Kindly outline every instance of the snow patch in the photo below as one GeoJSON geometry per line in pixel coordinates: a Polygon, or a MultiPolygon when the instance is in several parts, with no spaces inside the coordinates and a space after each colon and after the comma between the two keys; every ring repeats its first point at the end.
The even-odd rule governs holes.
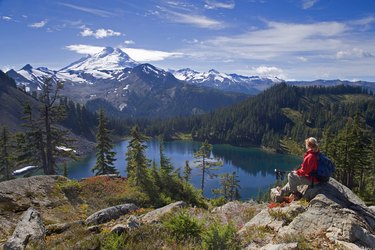
{"type": "Polygon", "coordinates": [[[121,103],[119,106],[119,110],[122,111],[123,111],[123,109],[127,107],[127,104],[125,103],[121,103]]]}

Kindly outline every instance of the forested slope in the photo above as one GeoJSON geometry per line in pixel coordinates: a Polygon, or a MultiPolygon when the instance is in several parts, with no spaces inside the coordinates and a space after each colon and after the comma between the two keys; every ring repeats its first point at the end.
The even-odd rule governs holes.
{"type": "Polygon", "coordinates": [[[218,110],[207,115],[156,122],[147,129],[149,134],[163,134],[168,137],[177,132],[191,133],[193,139],[202,141],[207,139],[212,143],[227,143],[239,146],[263,146],[281,150],[281,139],[289,138],[299,143],[308,136],[322,138],[324,130],[338,131],[357,114],[361,117],[364,123],[374,131],[375,123],[375,97],[368,94],[363,88],[342,85],[331,87],[296,87],[282,83],[274,86],[260,94],[249,98],[240,104],[218,110]]]}

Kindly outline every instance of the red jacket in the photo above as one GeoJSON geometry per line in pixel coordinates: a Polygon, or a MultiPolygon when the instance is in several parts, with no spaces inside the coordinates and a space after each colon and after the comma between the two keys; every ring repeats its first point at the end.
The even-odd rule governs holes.
{"type": "Polygon", "coordinates": [[[311,149],[307,151],[304,156],[304,159],[300,167],[296,172],[298,176],[303,176],[307,178],[311,181],[314,180],[314,183],[318,183],[319,181],[314,177],[309,176],[309,174],[313,171],[317,169],[318,164],[318,160],[316,154],[317,153],[312,150],[311,149]]]}

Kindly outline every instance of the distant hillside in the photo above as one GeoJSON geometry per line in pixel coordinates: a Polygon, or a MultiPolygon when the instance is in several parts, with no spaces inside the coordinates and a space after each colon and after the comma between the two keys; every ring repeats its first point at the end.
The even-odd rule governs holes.
{"type": "Polygon", "coordinates": [[[0,115],[1,119],[0,121],[0,125],[5,125],[12,131],[22,130],[21,124],[24,122],[22,120],[24,105],[28,103],[35,107],[38,101],[33,98],[29,95],[22,91],[17,89],[15,81],[11,78],[7,76],[4,72],[0,71],[0,115]]]}
{"type": "MultiPolygon", "coordinates": [[[[33,114],[37,117],[39,116],[40,102],[35,98],[22,90],[18,89],[14,80],[7,76],[4,72],[0,71],[0,126],[5,126],[11,133],[24,131],[23,124],[26,122],[22,119],[24,116],[24,108],[26,104],[30,105],[33,110],[33,114]]],[[[66,100],[68,99],[64,99],[56,103],[56,105],[62,105],[65,107],[66,117],[63,121],[60,121],[60,125],[69,131],[69,137],[73,139],[72,146],[78,150],[80,154],[86,154],[92,151],[94,146],[92,141],[95,141],[95,131],[97,120],[95,115],[87,111],[85,107],[66,100]]]]}
{"type": "Polygon", "coordinates": [[[347,85],[352,86],[361,87],[365,88],[374,93],[375,91],[375,84],[374,82],[360,81],[356,81],[338,80],[340,79],[332,80],[327,80],[317,79],[319,80],[309,81],[287,81],[287,84],[295,86],[319,86],[330,87],[340,85],[347,85]]]}
{"type": "Polygon", "coordinates": [[[296,141],[301,141],[308,136],[314,135],[321,138],[323,129],[329,127],[336,129],[342,128],[347,121],[359,113],[364,117],[366,123],[373,129],[375,128],[375,96],[367,94],[362,88],[342,85],[330,87],[298,87],[280,83],[270,88],[257,96],[251,97],[239,104],[210,113],[202,116],[180,119],[154,124],[147,129],[149,134],[161,134],[172,136],[169,131],[191,133],[193,139],[201,141],[207,139],[213,143],[227,143],[240,146],[263,146],[281,150],[280,139],[289,137],[296,141]]]}

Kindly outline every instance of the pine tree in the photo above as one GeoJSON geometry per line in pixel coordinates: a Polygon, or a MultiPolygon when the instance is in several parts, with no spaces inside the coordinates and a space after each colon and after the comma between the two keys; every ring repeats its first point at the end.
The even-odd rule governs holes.
{"type": "Polygon", "coordinates": [[[62,151],[57,149],[58,146],[67,145],[71,142],[68,136],[68,131],[62,129],[58,126],[58,122],[62,120],[65,115],[65,111],[61,105],[55,105],[58,95],[59,90],[62,88],[62,84],[58,83],[54,84],[54,80],[51,78],[45,78],[39,98],[39,113],[28,104],[25,105],[24,113],[25,115],[24,119],[26,123],[24,125],[26,129],[24,136],[19,136],[18,143],[25,143],[22,147],[27,149],[27,152],[19,154],[22,163],[30,163],[39,165],[40,164],[45,174],[50,175],[56,174],[56,160],[59,155],[67,157],[74,158],[73,154],[62,151]]]}
{"type": "Polygon", "coordinates": [[[194,153],[195,162],[197,163],[197,167],[201,170],[202,179],[201,180],[201,191],[203,195],[204,190],[205,180],[205,176],[207,175],[211,178],[216,177],[216,175],[212,173],[212,171],[218,169],[215,167],[223,165],[220,161],[208,161],[209,158],[211,153],[212,147],[211,143],[210,145],[206,139],[198,151],[194,153]]]}
{"type": "Polygon", "coordinates": [[[236,172],[232,172],[232,174],[227,173],[220,175],[220,183],[221,185],[219,189],[214,189],[213,192],[216,195],[222,195],[226,201],[232,201],[240,198],[239,195],[239,189],[240,187],[238,177],[236,174],[236,172]]]}
{"type": "Polygon", "coordinates": [[[189,162],[187,159],[185,162],[183,173],[183,180],[184,178],[185,182],[189,182],[191,179],[191,173],[192,169],[189,164],[189,162]]]}
{"type": "Polygon", "coordinates": [[[170,188],[169,186],[171,185],[172,181],[171,181],[173,173],[173,169],[174,169],[172,164],[170,158],[167,157],[164,152],[164,147],[162,139],[160,142],[160,149],[159,147],[160,153],[160,175],[162,184],[165,190],[169,190],[170,188]]]}
{"type": "Polygon", "coordinates": [[[126,167],[128,178],[131,183],[136,186],[147,187],[148,178],[148,170],[150,162],[146,157],[145,152],[147,147],[146,143],[147,139],[144,135],[139,132],[137,125],[131,129],[131,138],[128,145],[128,150],[126,154],[127,165],[126,167]]]}
{"type": "Polygon", "coordinates": [[[12,161],[11,157],[9,151],[10,153],[11,148],[10,139],[9,133],[6,127],[2,127],[0,133],[0,172],[4,177],[7,180],[11,179],[12,161]]]}
{"type": "Polygon", "coordinates": [[[340,130],[329,145],[329,156],[331,156],[337,166],[335,177],[342,183],[353,190],[357,188],[359,192],[363,192],[365,189],[365,177],[368,170],[369,162],[370,158],[368,156],[371,144],[369,140],[370,136],[361,121],[359,116],[355,116],[354,120],[347,123],[344,128],[340,130]]]}
{"type": "Polygon", "coordinates": [[[97,142],[96,149],[97,150],[96,155],[97,160],[95,165],[92,170],[96,175],[115,174],[119,173],[113,165],[116,159],[114,158],[116,153],[113,151],[111,151],[113,147],[110,137],[108,129],[106,127],[107,121],[102,107],[99,111],[98,125],[96,138],[97,142]]]}

